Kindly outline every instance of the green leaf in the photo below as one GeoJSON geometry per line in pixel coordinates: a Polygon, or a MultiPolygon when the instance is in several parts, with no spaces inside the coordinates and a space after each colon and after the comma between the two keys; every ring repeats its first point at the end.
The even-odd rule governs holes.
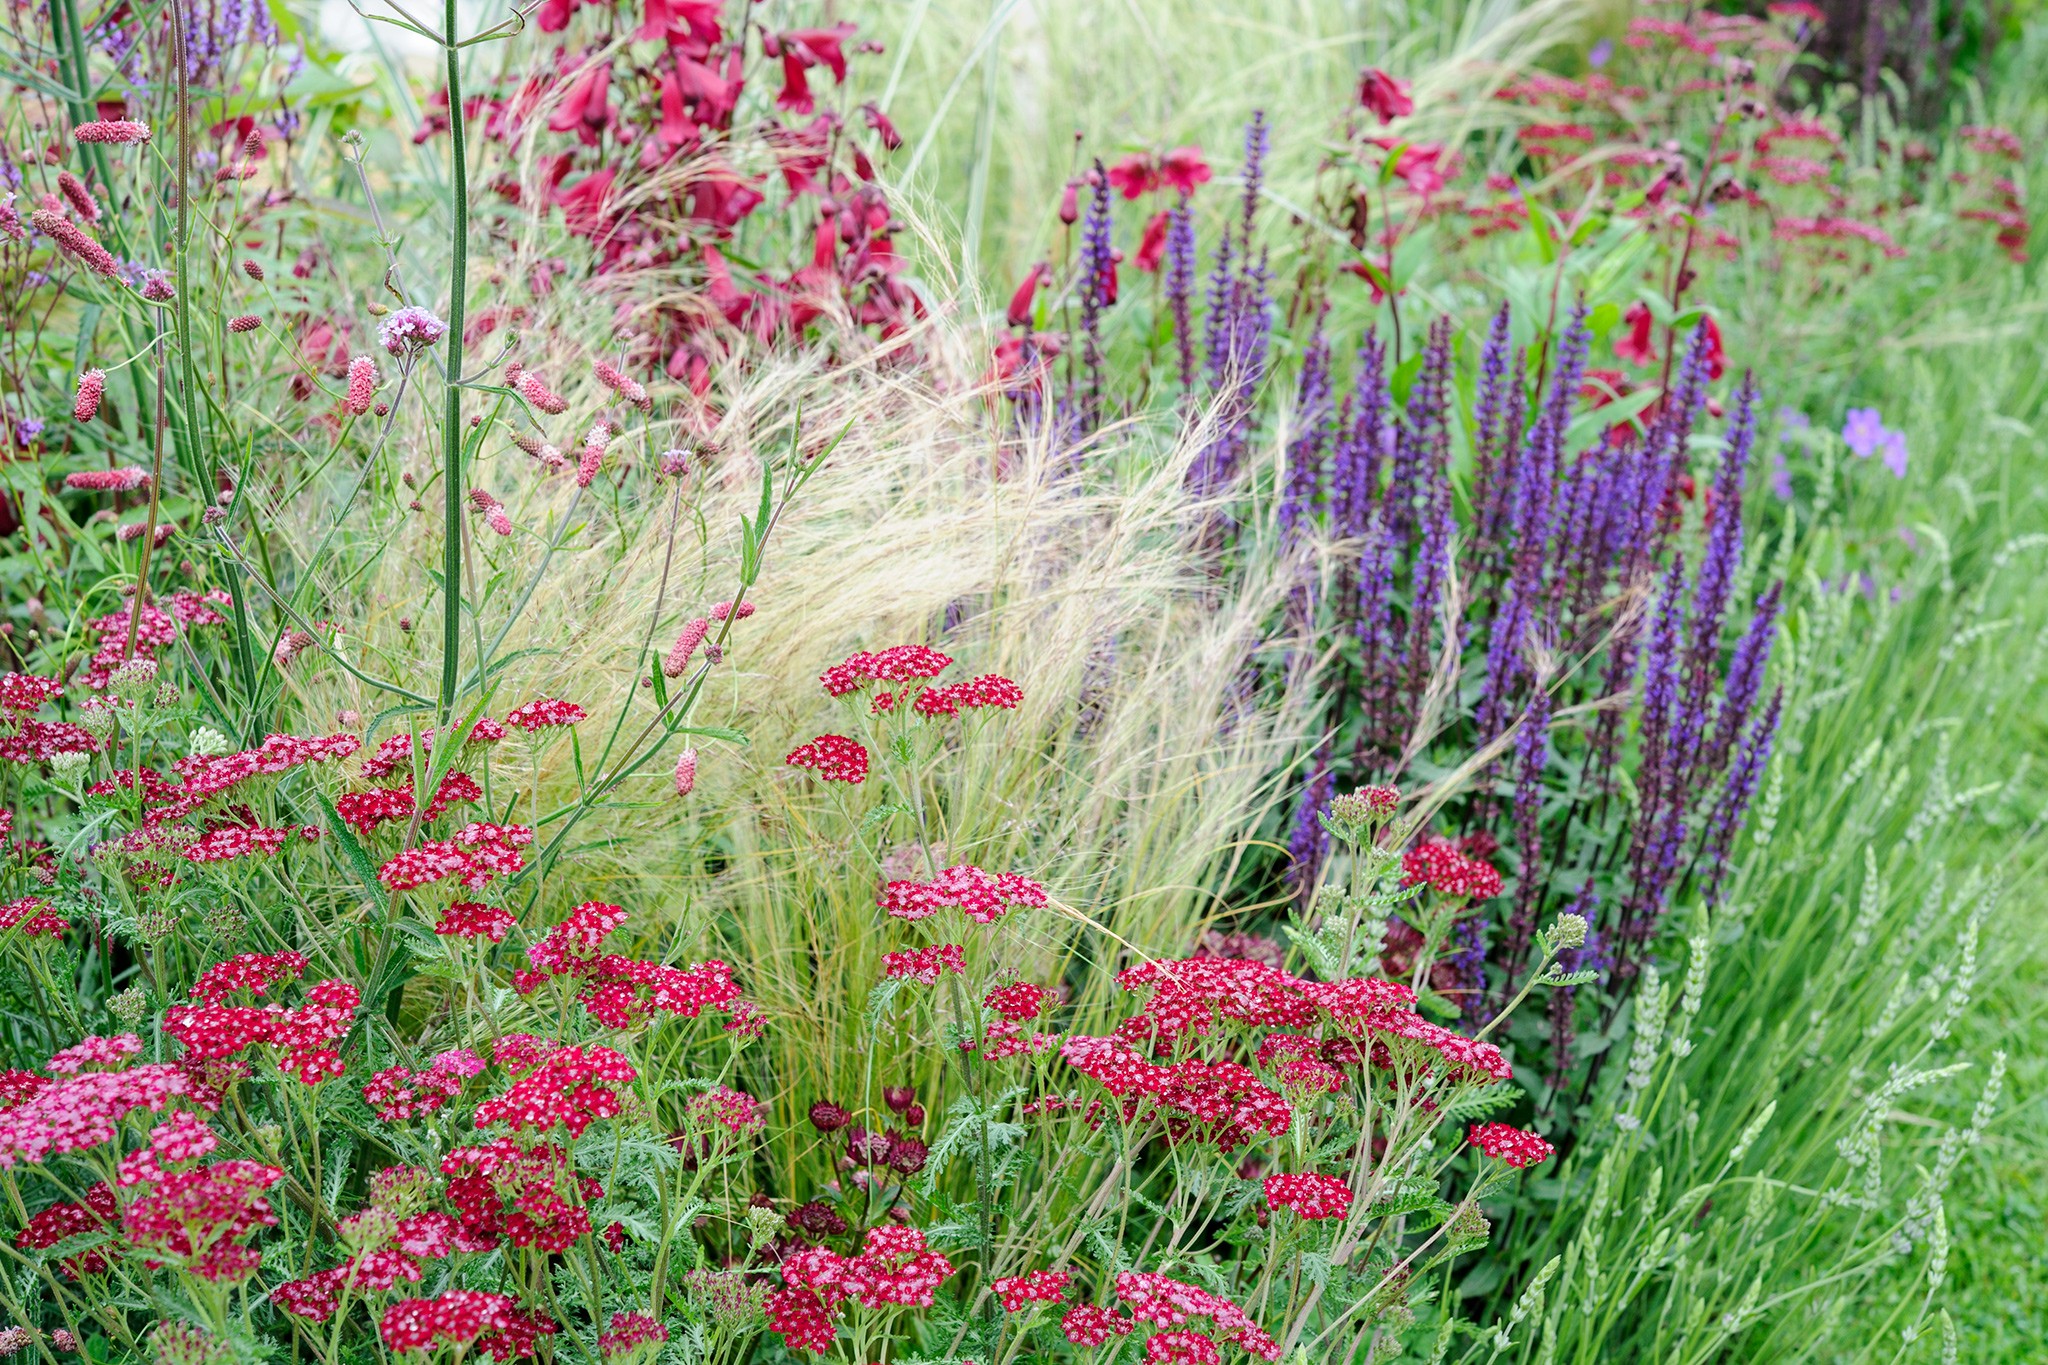
{"type": "Polygon", "coordinates": [[[365,893],[381,913],[388,913],[388,903],[376,878],[376,866],[325,793],[315,793],[316,797],[329,832],[343,852],[345,859],[365,893]]]}

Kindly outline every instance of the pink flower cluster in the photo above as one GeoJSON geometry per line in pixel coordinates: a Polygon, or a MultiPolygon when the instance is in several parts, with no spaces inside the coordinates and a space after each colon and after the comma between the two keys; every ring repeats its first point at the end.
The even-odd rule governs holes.
{"type": "MultiPolygon", "coordinates": [[[[402,787],[347,793],[335,799],[336,812],[359,833],[367,835],[382,824],[398,820],[409,820],[415,812],[415,799],[409,783],[402,787]]],[[[469,804],[482,801],[485,794],[470,774],[454,769],[445,774],[421,817],[426,821],[437,819],[455,804],[469,804]]]]}
{"type": "Polygon", "coordinates": [[[330,978],[307,990],[304,1004],[293,1009],[274,1004],[258,1007],[207,1003],[195,1006],[174,1006],[165,1013],[163,1030],[185,1045],[187,1062],[226,1059],[258,1045],[280,1048],[279,1071],[296,1075],[310,1086],[344,1074],[346,1067],[331,1045],[350,1032],[361,996],[356,987],[344,981],[330,978]]]}
{"type": "Polygon", "coordinates": [[[796,748],[787,755],[786,762],[791,767],[814,770],[821,780],[844,782],[854,786],[864,782],[869,768],[869,752],[857,741],[842,735],[828,733],[820,735],[796,748]]]}
{"type": "Polygon", "coordinates": [[[531,733],[547,728],[574,725],[587,718],[586,710],[575,703],[556,698],[541,698],[519,705],[506,714],[504,724],[531,733]]]}
{"type": "Polygon", "coordinates": [[[45,703],[56,699],[63,694],[63,684],[57,679],[15,672],[10,672],[0,677],[0,708],[22,711],[34,711],[45,703]]]}
{"type": "Polygon", "coordinates": [[[659,1346],[671,1339],[668,1329],[653,1317],[639,1312],[617,1312],[611,1318],[608,1331],[598,1336],[598,1349],[605,1359],[617,1359],[631,1355],[644,1346],[659,1346]]]}
{"type": "Polygon", "coordinates": [[[1127,1305],[1133,1321],[1171,1328],[1179,1327],[1195,1317],[1207,1317],[1216,1335],[1264,1361],[1279,1360],[1280,1348],[1235,1302],[1203,1289],[1157,1273],[1125,1272],[1116,1276],[1115,1295],[1127,1305]]]}
{"type": "Polygon", "coordinates": [[[518,921],[510,909],[473,902],[454,902],[446,909],[434,927],[434,933],[446,937],[484,938],[494,943],[503,941],[507,933],[518,921]]]}
{"type": "MultiPolygon", "coordinates": [[[[391,736],[380,743],[372,757],[361,765],[362,776],[372,780],[381,779],[412,763],[413,735],[404,733],[391,736]]],[[[480,718],[460,736],[463,746],[496,743],[505,737],[506,732],[503,724],[487,716],[480,718]]],[[[422,754],[431,752],[435,737],[434,727],[428,727],[419,735],[422,754]]]]}
{"type": "Polygon", "coordinates": [[[59,938],[71,928],[69,920],[49,912],[49,903],[37,897],[24,897],[0,906],[0,931],[12,931],[18,929],[23,937],[31,939],[42,937],[59,938]]]}
{"type": "Polygon", "coordinates": [[[964,974],[965,970],[962,945],[942,944],[918,949],[886,952],[883,956],[885,978],[905,978],[927,985],[936,984],[942,974],[964,974]]]}
{"type": "Polygon", "coordinates": [[[415,1073],[404,1067],[392,1067],[376,1073],[363,1088],[364,1099],[383,1122],[397,1122],[437,1112],[460,1093],[464,1081],[484,1071],[485,1061],[467,1049],[454,1049],[437,1054],[426,1069],[415,1073]]]}
{"type": "Polygon", "coordinates": [[[1264,1177],[1263,1188],[1268,1207],[1275,1210],[1288,1208],[1305,1220],[1315,1220],[1346,1217],[1354,1198],[1350,1185],[1342,1178],[1314,1173],[1277,1173],[1264,1177]]]}
{"type": "Polygon", "coordinates": [[[186,846],[181,854],[186,860],[196,864],[233,861],[252,856],[277,854],[294,840],[309,843],[321,838],[319,827],[311,825],[271,827],[258,826],[223,825],[186,846]]]}
{"type": "Polygon", "coordinates": [[[899,684],[917,683],[935,677],[954,662],[951,657],[924,645],[901,645],[874,652],[860,651],[822,673],[820,680],[826,691],[834,697],[844,696],[876,682],[899,684]]]}
{"type": "Polygon", "coordinates": [[[839,1305],[850,1298],[871,1309],[892,1306],[931,1307],[937,1287],[955,1272],[947,1257],[928,1248],[922,1231],[908,1226],[884,1225],[867,1232],[863,1252],[848,1258],[821,1246],[805,1247],[786,1258],[781,1265],[786,1287],[771,1294],[764,1306],[771,1326],[792,1349],[820,1354],[829,1350],[835,1336],[839,1305]]]}
{"type": "Polygon", "coordinates": [[[164,1176],[149,1193],[127,1205],[121,1223],[127,1240],[144,1251],[182,1262],[192,1274],[230,1285],[248,1279],[260,1267],[260,1254],[238,1239],[279,1221],[263,1192],[283,1177],[279,1167],[238,1159],[164,1176]]]}
{"type": "Polygon", "coordinates": [[[534,836],[531,827],[473,822],[458,829],[450,839],[426,841],[393,857],[378,870],[377,879],[391,890],[409,890],[451,877],[466,887],[479,888],[498,876],[518,872],[525,864],[517,849],[530,845],[534,836]]]}
{"type": "Polygon", "coordinates": [[[1502,1159],[1510,1166],[1525,1168],[1541,1164],[1555,1153],[1554,1146],[1536,1133],[1498,1122],[1472,1125],[1468,1134],[1469,1141],[1491,1157],[1502,1159]]]}
{"type": "Polygon", "coordinates": [[[1115,1036],[1137,1043],[1151,1043],[1163,1052],[1186,1035],[1207,1036],[1220,1018],[1255,1027],[1307,1028],[1316,1022],[1315,1004],[1303,993],[1308,984],[1273,966],[1252,959],[1192,958],[1183,960],[1145,962],[1119,972],[1118,983],[1127,992],[1150,987],[1153,995],[1143,1010],[1116,1025],[1115,1036]]]}
{"type": "Polygon", "coordinates": [[[1038,1270],[1019,1276],[994,1279],[991,1284],[1006,1312],[1015,1313],[1025,1310],[1030,1304],[1056,1304],[1064,1301],[1065,1290],[1071,1277],[1064,1271],[1038,1270]]]}
{"type": "Polygon", "coordinates": [[[86,1071],[54,1082],[30,1073],[8,1073],[1,1088],[8,1105],[0,1113],[0,1170],[21,1163],[40,1163],[53,1156],[101,1145],[115,1138],[122,1120],[142,1108],[159,1114],[176,1099],[211,1111],[218,1099],[181,1066],[151,1064],[115,1071],[86,1071]]]}
{"type": "Polygon", "coordinates": [[[510,1072],[526,1072],[507,1091],[478,1105],[474,1125],[480,1129],[503,1120],[516,1132],[530,1128],[541,1133],[559,1125],[576,1138],[595,1120],[618,1116],[622,1105],[615,1087],[632,1083],[640,1074],[622,1054],[597,1044],[586,1047],[544,1041],[518,1033],[499,1039],[494,1053],[498,1064],[510,1072]]]}
{"type": "Polygon", "coordinates": [[[379,1327],[385,1347],[397,1352],[430,1351],[442,1346],[465,1348],[473,1346],[499,1361],[533,1354],[538,1337],[555,1334],[560,1328],[552,1319],[520,1310],[510,1294],[454,1289],[430,1299],[420,1298],[397,1301],[386,1310],[379,1327]]]}
{"type": "Polygon", "coordinates": [[[965,682],[927,689],[919,693],[913,705],[914,713],[927,718],[950,717],[972,709],[1015,709],[1022,701],[1022,689],[1014,681],[996,674],[986,674],[965,682]]]}
{"type": "Polygon", "coordinates": [[[1135,1119],[1150,1111],[1165,1119],[1169,1137],[1179,1139],[1192,1136],[1227,1153],[1259,1134],[1284,1135],[1291,1125],[1293,1110],[1281,1095],[1260,1083],[1252,1070],[1236,1062],[1191,1058],[1170,1065],[1151,1062],[1122,1039],[1071,1035],[1061,1047],[1062,1058],[1124,1102],[1125,1117],[1135,1119]]]}
{"type": "Polygon", "coordinates": [[[527,995],[555,977],[574,977],[582,983],[577,994],[590,1016],[608,1028],[625,1029],[634,1026],[652,1009],[694,1019],[707,1009],[729,1012],[728,1030],[746,1033],[758,1026],[726,963],[715,958],[687,969],[600,951],[604,940],[627,920],[624,908],[601,902],[583,902],[527,952],[532,967],[514,972],[514,988],[527,995]]]}
{"type": "Polygon", "coordinates": [[[995,1012],[1003,1019],[1012,1023],[1022,1023],[1038,1018],[1052,992],[1030,982],[1018,981],[1009,985],[990,989],[984,996],[981,1004],[995,1012]]]}
{"type": "Polygon", "coordinates": [[[991,874],[970,864],[946,868],[928,881],[909,879],[888,881],[877,897],[878,906],[892,916],[908,920],[922,920],[949,908],[957,908],[978,923],[991,924],[1014,908],[1041,908],[1048,902],[1043,884],[1015,873],[991,874]]]}
{"type": "Polygon", "coordinates": [[[1440,895],[1477,900],[1486,900],[1499,895],[1502,883],[1498,871],[1482,859],[1468,856],[1446,840],[1430,840],[1404,854],[1402,884],[1406,886],[1425,884],[1440,895]]]}

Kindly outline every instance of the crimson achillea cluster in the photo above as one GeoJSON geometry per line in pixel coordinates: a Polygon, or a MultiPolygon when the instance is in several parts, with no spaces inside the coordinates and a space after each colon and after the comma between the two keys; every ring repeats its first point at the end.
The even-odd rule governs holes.
{"type": "Polygon", "coordinates": [[[252,1047],[267,1046],[279,1049],[278,1069],[310,1086],[345,1074],[345,1063],[332,1045],[346,1036],[354,1024],[354,1012],[360,1004],[360,991],[348,982],[330,978],[306,990],[304,1004],[289,1008],[275,1004],[256,1007],[209,1003],[173,1006],[164,1014],[163,1031],[184,1044],[188,1063],[231,1059],[252,1047]]]}
{"type": "Polygon", "coordinates": [[[1037,1270],[1023,1275],[996,1279],[990,1283],[1007,1313],[1019,1313],[1034,1304],[1057,1304],[1063,1302],[1066,1288],[1070,1281],[1069,1273],[1053,1270],[1037,1270]]]}
{"type": "Polygon", "coordinates": [[[182,855],[187,861],[198,864],[234,861],[249,857],[276,855],[294,841],[309,843],[317,841],[323,832],[316,826],[308,825],[276,827],[225,825],[203,836],[184,848],[182,855]]]}
{"type": "Polygon", "coordinates": [[[929,880],[903,879],[887,881],[876,899],[879,907],[895,918],[918,921],[954,907],[979,924],[992,924],[1014,908],[1041,908],[1048,902],[1042,884],[1016,873],[992,874],[970,864],[946,868],[929,880]]]}
{"type": "Polygon", "coordinates": [[[1280,1359],[1279,1345],[1238,1305],[1228,1298],[1162,1274],[1146,1272],[1124,1272],[1115,1278],[1115,1294],[1128,1308],[1133,1321],[1175,1329],[1195,1318],[1208,1318],[1216,1337],[1235,1344],[1252,1356],[1271,1362],[1280,1359]]]}
{"type": "Polygon", "coordinates": [[[364,1099],[384,1122],[399,1122],[434,1113],[458,1096],[466,1080],[483,1072],[486,1063],[468,1049],[452,1049],[436,1055],[425,1070],[415,1073],[404,1067],[391,1067],[375,1074],[363,1089],[364,1099]]]}
{"type": "Polygon", "coordinates": [[[1290,1209],[1306,1221],[1346,1217],[1355,1195],[1347,1181],[1337,1177],[1315,1173],[1277,1173],[1264,1177],[1263,1190],[1268,1207],[1272,1209],[1290,1209]]]}
{"type": "Polygon", "coordinates": [[[942,974],[965,974],[964,951],[962,945],[940,944],[917,949],[884,952],[883,960],[885,978],[904,978],[928,985],[936,984],[942,974]]]}
{"type": "Polygon", "coordinates": [[[460,827],[449,839],[425,841],[392,857],[377,872],[378,881],[394,891],[412,890],[450,877],[472,890],[486,885],[497,876],[515,874],[526,865],[518,850],[534,841],[531,827],[474,822],[460,827]]]}
{"type": "Polygon", "coordinates": [[[1555,1153],[1554,1146],[1538,1134],[1500,1122],[1472,1125],[1468,1134],[1469,1141],[1489,1156],[1503,1160],[1510,1166],[1524,1168],[1539,1165],[1555,1153]]]}
{"type": "Polygon", "coordinates": [[[1294,1111],[1281,1095],[1261,1083],[1253,1071],[1237,1062],[1189,1058],[1173,1064],[1153,1063],[1121,1039],[1075,1034],[1062,1043],[1059,1054],[1072,1067],[1094,1080],[1121,1103],[1127,1122],[1152,1116],[1162,1120],[1170,1138],[1212,1143],[1226,1154],[1258,1135],[1282,1136],[1290,1129],[1294,1111]]]}
{"type": "Polygon", "coordinates": [[[919,684],[937,676],[953,663],[953,659],[937,650],[921,645],[901,645],[874,652],[857,652],[821,674],[820,681],[827,693],[835,697],[842,697],[878,682],[900,685],[919,684]]]}
{"type": "Polygon", "coordinates": [[[1052,993],[1046,989],[1030,982],[1018,981],[1008,985],[990,989],[983,997],[982,1004],[1010,1023],[1023,1023],[1039,1017],[1052,993]]]}
{"type": "Polygon", "coordinates": [[[531,734],[547,728],[575,725],[588,717],[585,709],[575,703],[555,698],[540,698],[515,707],[505,715],[504,724],[531,734]]]}
{"type": "Polygon", "coordinates": [[[865,781],[869,767],[869,753],[861,743],[848,737],[827,732],[799,746],[788,754],[785,761],[789,766],[814,771],[820,780],[843,782],[856,786],[865,781]]]}
{"type": "Polygon", "coordinates": [[[996,674],[986,674],[964,682],[924,689],[917,694],[912,708],[917,715],[929,718],[953,716],[972,709],[1015,709],[1022,701],[1022,689],[1014,681],[996,674]]]}
{"type": "Polygon", "coordinates": [[[761,1026],[724,961],[715,958],[686,969],[601,951],[603,943],[628,917],[622,906],[586,901],[527,950],[530,967],[514,972],[514,988],[528,995],[553,978],[569,978],[579,982],[577,996],[590,1016],[608,1028],[627,1030],[653,1010],[693,1019],[709,1009],[729,1014],[726,1030],[749,1035],[761,1026]]]}
{"type": "Polygon", "coordinates": [[[1072,1345],[1090,1349],[1103,1345],[1113,1336],[1128,1336],[1135,1326],[1133,1320],[1111,1307],[1085,1304],[1073,1307],[1062,1316],[1061,1331],[1072,1345]]]}
{"type": "Polygon", "coordinates": [[[502,942],[509,930],[517,924],[517,917],[507,908],[474,902],[459,901],[452,904],[443,912],[432,932],[443,937],[482,938],[494,943],[502,942]]]}
{"type": "MultiPolygon", "coordinates": [[[[113,1189],[103,1181],[89,1187],[81,1202],[60,1202],[49,1206],[29,1217],[14,1239],[17,1249],[46,1250],[74,1237],[109,1232],[118,1221],[119,1211],[113,1189]]],[[[67,1278],[78,1279],[85,1275],[105,1273],[109,1267],[106,1251],[95,1247],[65,1258],[58,1265],[67,1278]]]]}
{"type": "Polygon", "coordinates": [[[770,1295],[765,1305],[771,1327],[791,1348],[818,1354],[828,1351],[836,1334],[839,1306],[849,1299],[871,1309],[892,1306],[931,1307],[936,1289],[955,1271],[948,1257],[928,1247],[923,1233],[912,1226],[885,1225],[868,1230],[862,1253],[846,1257],[821,1246],[806,1247],[784,1259],[781,1269],[785,1287],[770,1295]]]}
{"type": "Polygon", "coordinates": [[[24,938],[57,938],[68,932],[71,927],[69,920],[52,913],[48,901],[30,895],[0,906],[0,932],[18,932],[24,938]]]}
{"type": "Polygon", "coordinates": [[[221,1005],[235,993],[244,992],[260,998],[282,983],[302,979],[309,963],[302,954],[288,951],[274,954],[241,954],[213,964],[204,970],[188,992],[191,998],[209,1005],[221,1005]]]}
{"type": "Polygon", "coordinates": [[[1487,900],[1500,894],[1502,882],[1499,872],[1482,858],[1468,856],[1449,841],[1433,839],[1418,845],[1403,856],[1403,886],[1426,885],[1440,895],[1475,900],[1487,900]]]}
{"type": "Polygon", "coordinates": [[[504,1121],[515,1133],[530,1129],[542,1134],[557,1126],[578,1138],[594,1120],[616,1117],[622,1110],[618,1088],[638,1080],[638,1071],[622,1053],[600,1045],[581,1046],[538,1039],[530,1035],[512,1034],[499,1039],[493,1053],[498,1066],[519,1076],[505,1092],[478,1105],[474,1122],[479,1129],[504,1121]]]}
{"type": "MultiPolygon", "coordinates": [[[[409,732],[388,737],[379,743],[371,758],[365,760],[360,767],[361,776],[371,780],[381,779],[410,766],[413,757],[414,739],[409,732]]],[[[460,734],[460,743],[464,746],[493,744],[504,739],[506,734],[504,724],[488,716],[482,716],[460,734]]],[[[427,727],[419,734],[419,747],[422,755],[431,753],[436,737],[435,727],[427,727]]]]}
{"type": "Polygon", "coordinates": [[[671,1338],[668,1329],[656,1319],[646,1314],[628,1311],[615,1313],[611,1318],[608,1331],[598,1336],[598,1347],[601,1355],[608,1360],[616,1360],[631,1355],[645,1347],[659,1347],[671,1338]]]}
{"type": "Polygon", "coordinates": [[[553,1335],[560,1329],[553,1320],[520,1310],[510,1294],[454,1289],[434,1297],[402,1300],[391,1305],[380,1320],[380,1334],[386,1347],[396,1352],[423,1352],[445,1347],[473,1347],[500,1361],[533,1354],[539,1336],[553,1335]]]}
{"type": "Polygon", "coordinates": [[[25,712],[32,712],[63,695],[63,683],[57,679],[16,672],[9,672],[0,677],[0,708],[25,712]]]}
{"type": "Polygon", "coordinates": [[[129,1242],[147,1253],[181,1262],[189,1272],[209,1280],[233,1285],[253,1276],[260,1264],[260,1253],[237,1240],[279,1221],[263,1192],[284,1177],[279,1167],[237,1158],[165,1176],[148,1193],[126,1205],[122,1213],[122,1229],[129,1242]]]}

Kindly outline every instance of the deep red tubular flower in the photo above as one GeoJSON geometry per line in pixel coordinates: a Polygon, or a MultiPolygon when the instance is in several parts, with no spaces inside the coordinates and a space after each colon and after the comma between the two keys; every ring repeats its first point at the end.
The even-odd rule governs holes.
{"type": "Polygon", "coordinates": [[[1306,1221],[1346,1217],[1353,1201],[1353,1192],[1348,1183],[1341,1178],[1315,1173],[1279,1173],[1264,1177],[1263,1188],[1268,1207],[1272,1209],[1290,1209],[1306,1221]]]}
{"type": "Polygon", "coordinates": [[[1037,288],[1049,272],[1048,266],[1042,262],[1033,265],[1016,288],[1009,302],[1006,314],[1007,325],[1020,328],[1031,326],[1034,314],[1034,299],[1037,288]]]}
{"type": "Polygon", "coordinates": [[[1468,1135],[1469,1141],[1490,1156],[1504,1160],[1508,1165],[1519,1168],[1529,1168],[1542,1163],[1555,1153],[1554,1146],[1538,1134],[1503,1123],[1491,1122],[1471,1126],[1468,1135]]]}
{"type": "Polygon", "coordinates": [[[1373,67],[1362,72],[1359,91],[1359,104],[1377,116],[1383,124],[1413,113],[1414,107],[1407,83],[1396,79],[1383,71],[1373,67]]]}
{"type": "Polygon", "coordinates": [[[785,758],[788,766],[814,771],[821,780],[844,782],[855,786],[865,781],[869,767],[869,753],[858,741],[836,734],[823,734],[796,748],[785,758]]]}
{"type": "Polygon", "coordinates": [[[103,246],[60,213],[48,208],[39,208],[31,214],[31,222],[36,230],[51,238],[65,252],[96,273],[111,279],[119,274],[119,263],[103,246]]]}
{"type": "Polygon", "coordinates": [[[85,371],[79,376],[74,407],[74,418],[82,423],[92,421],[98,412],[105,390],[106,375],[104,369],[92,368],[85,371]]]}

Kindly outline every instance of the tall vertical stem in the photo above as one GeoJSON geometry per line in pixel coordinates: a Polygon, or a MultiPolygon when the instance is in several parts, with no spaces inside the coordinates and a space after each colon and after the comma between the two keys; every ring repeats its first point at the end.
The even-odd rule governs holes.
{"type": "Polygon", "coordinates": [[[465,122],[459,72],[458,11],[456,0],[445,0],[444,29],[447,104],[451,130],[450,179],[452,198],[451,254],[443,436],[444,471],[443,658],[438,710],[440,723],[445,726],[451,717],[457,688],[460,644],[463,515],[461,394],[468,211],[466,173],[465,122]]]}

